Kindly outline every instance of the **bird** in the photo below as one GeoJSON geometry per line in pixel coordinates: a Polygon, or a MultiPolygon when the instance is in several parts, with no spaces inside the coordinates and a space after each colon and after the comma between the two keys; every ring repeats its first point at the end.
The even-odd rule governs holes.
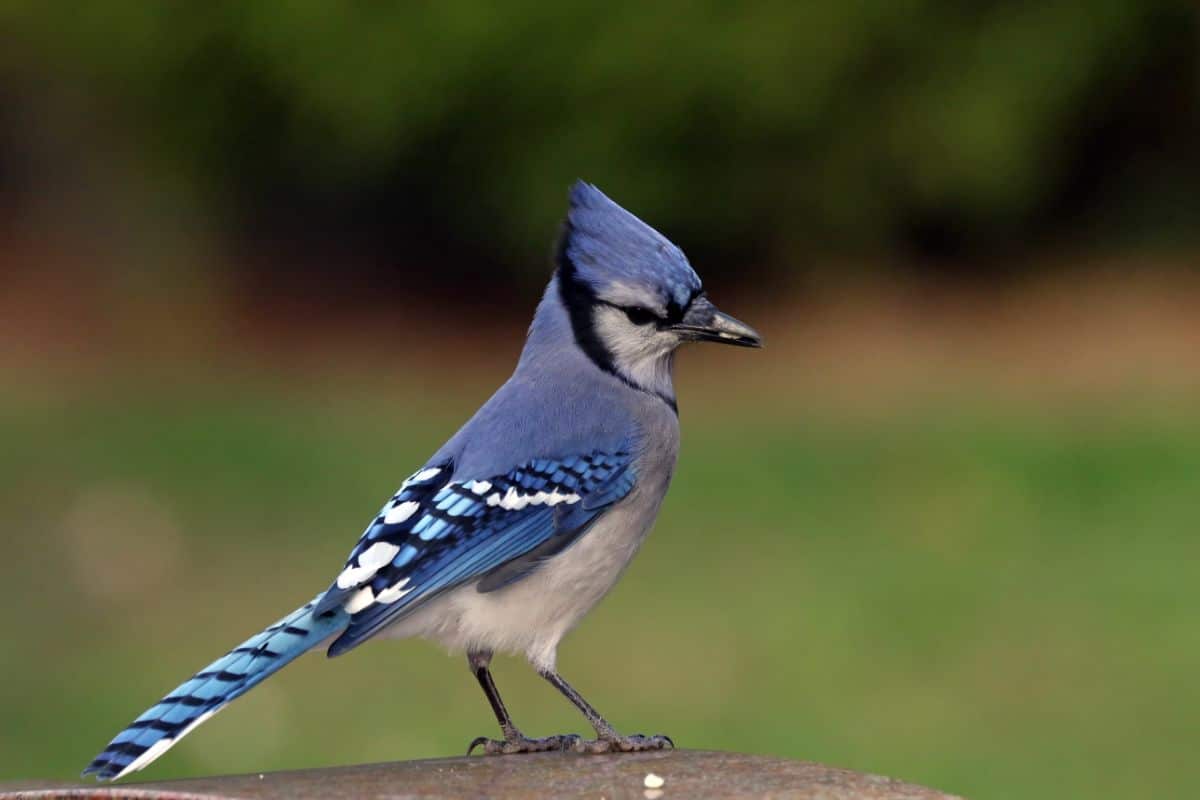
{"type": "Polygon", "coordinates": [[[431,639],[464,654],[499,724],[501,738],[477,737],[468,747],[492,755],[559,750],[590,754],[674,748],[667,735],[622,735],[556,671],[558,644],[617,582],[654,523],[675,470],[680,436],[673,370],[675,352],[686,342],[713,342],[757,349],[763,342],[756,330],[715,307],[682,249],[591,184],[578,180],[568,192],[568,209],[554,253],[553,273],[539,302],[513,374],[459,430],[390,497],[359,538],[340,572],[326,590],[196,673],[121,731],[82,773],[103,780],[117,780],[146,767],[203,722],[306,651],[328,642],[327,656],[341,655],[374,637],[431,639]],[[495,652],[519,654],[582,713],[597,735],[588,741],[574,734],[529,738],[514,724],[489,669],[495,652]]]}

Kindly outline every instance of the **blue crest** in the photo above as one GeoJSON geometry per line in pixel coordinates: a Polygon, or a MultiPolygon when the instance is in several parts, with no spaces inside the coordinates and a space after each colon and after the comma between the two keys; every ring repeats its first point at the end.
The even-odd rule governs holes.
{"type": "Polygon", "coordinates": [[[568,215],[560,247],[560,265],[565,257],[569,261],[576,278],[584,280],[599,294],[604,294],[606,287],[619,283],[637,286],[658,293],[664,306],[684,307],[701,290],[701,282],[682,250],[657,231],[613,201],[594,186],[578,180],[570,190],[568,215]]]}

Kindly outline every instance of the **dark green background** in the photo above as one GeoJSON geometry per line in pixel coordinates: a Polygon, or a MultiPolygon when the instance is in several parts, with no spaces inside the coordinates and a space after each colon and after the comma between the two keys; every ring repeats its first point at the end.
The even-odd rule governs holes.
{"type": "Polygon", "coordinates": [[[560,4],[458,0],[430,4],[327,2],[178,4],[109,0],[80,7],[59,2],[9,3],[0,16],[14,34],[0,65],[17,109],[10,123],[18,144],[32,121],[49,128],[36,137],[62,140],[52,149],[134,161],[149,171],[157,200],[197,202],[224,227],[253,237],[267,230],[307,236],[314,222],[375,247],[425,247],[449,269],[480,258],[509,272],[540,274],[547,236],[561,213],[564,188],[577,177],[589,178],[709,256],[713,270],[822,271],[802,255],[816,250],[898,251],[924,257],[973,256],[1002,271],[1022,271],[1022,260],[990,261],[1028,243],[1195,241],[1194,211],[1200,192],[1200,71],[1195,6],[1186,0],[1043,0],[1039,2],[950,2],[946,0],[858,0],[849,3],[583,2],[560,4]]]}

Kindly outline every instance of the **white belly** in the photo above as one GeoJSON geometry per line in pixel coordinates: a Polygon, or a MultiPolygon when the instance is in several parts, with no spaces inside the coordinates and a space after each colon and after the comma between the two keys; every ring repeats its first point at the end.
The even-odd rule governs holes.
{"type": "Polygon", "coordinates": [[[433,639],[454,650],[480,650],[522,653],[539,669],[554,669],[558,641],[612,588],[636,552],[657,515],[662,492],[635,492],[601,517],[586,534],[562,552],[552,557],[525,578],[494,592],[479,593],[473,581],[433,599],[386,630],[382,635],[397,638],[416,636],[433,639]]]}

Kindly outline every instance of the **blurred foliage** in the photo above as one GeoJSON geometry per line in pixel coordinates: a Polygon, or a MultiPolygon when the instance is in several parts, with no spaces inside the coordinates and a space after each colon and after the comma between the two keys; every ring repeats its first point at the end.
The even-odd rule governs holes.
{"type": "MultiPolygon", "coordinates": [[[[684,746],[773,753],[901,776],[979,799],[1190,797],[1200,655],[1195,497],[1200,496],[1200,430],[1191,411],[1169,415],[1162,407],[1073,408],[1069,415],[1003,408],[978,400],[863,417],[795,408],[795,401],[731,406],[728,398],[686,384],[685,441],[678,474],[656,530],[615,591],[565,642],[559,662],[565,674],[620,728],[669,732],[684,746]]],[[[328,585],[369,514],[481,399],[484,389],[379,392],[377,381],[334,376],[271,386],[238,382],[143,382],[45,399],[5,391],[0,410],[0,576],[12,601],[0,607],[6,645],[0,648],[0,779],[73,776],[120,727],[198,667],[328,585]]],[[[336,661],[307,656],[223,712],[147,771],[146,779],[459,754],[473,736],[494,733],[494,719],[461,658],[421,642],[379,642],[336,661]]],[[[521,662],[505,657],[496,676],[520,725],[531,734],[585,730],[580,715],[521,662]]]]}
{"type": "Polygon", "coordinates": [[[588,2],[561,4],[456,0],[430,4],[324,2],[180,4],[109,0],[102,3],[25,2],[5,5],[0,20],[18,34],[8,55],[36,95],[50,73],[92,95],[88,102],[129,129],[146,159],[246,227],[261,226],[288,206],[319,212],[325,219],[408,236],[438,220],[458,246],[482,243],[510,264],[544,251],[570,180],[583,175],[696,248],[746,253],[771,263],[793,263],[796,252],[820,243],[854,247],[905,246],[927,252],[976,252],[999,241],[1070,233],[1083,217],[1135,233],[1192,230],[1186,216],[1200,186],[1194,5],[1188,0],[1064,0],[965,3],[942,0],[856,0],[844,3],[588,2]]]}

